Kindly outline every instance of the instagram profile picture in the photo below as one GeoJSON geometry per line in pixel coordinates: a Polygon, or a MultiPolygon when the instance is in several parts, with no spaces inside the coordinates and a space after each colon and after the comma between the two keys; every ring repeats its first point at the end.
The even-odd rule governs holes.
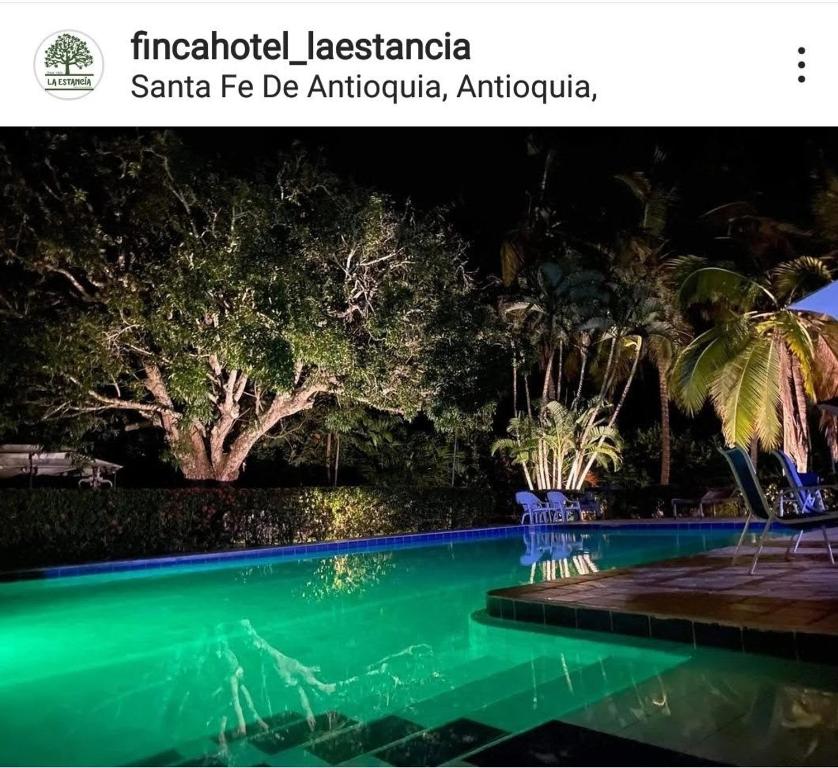
{"type": "Polygon", "coordinates": [[[103,56],[97,43],[89,36],[77,30],[60,30],[46,37],[41,43],[37,50],[34,61],[35,76],[42,89],[56,98],[67,100],[81,98],[92,92],[100,82],[104,67],[103,56]]]}

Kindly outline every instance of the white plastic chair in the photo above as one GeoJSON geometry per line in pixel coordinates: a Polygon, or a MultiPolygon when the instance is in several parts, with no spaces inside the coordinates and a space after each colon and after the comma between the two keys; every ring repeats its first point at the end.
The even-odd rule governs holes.
{"type": "Polygon", "coordinates": [[[563,492],[555,491],[547,491],[547,498],[549,506],[553,515],[553,522],[561,522],[566,523],[570,514],[575,513],[577,517],[581,522],[581,504],[577,501],[572,501],[567,498],[563,492]]]}
{"type": "Polygon", "coordinates": [[[527,524],[532,525],[552,523],[551,516],[551,509],[549,505],[541,500],[533,493],[529,491],[520,491],[515,493],[515,500],[523,509],[521,520],[522,525],[527,524]]]}

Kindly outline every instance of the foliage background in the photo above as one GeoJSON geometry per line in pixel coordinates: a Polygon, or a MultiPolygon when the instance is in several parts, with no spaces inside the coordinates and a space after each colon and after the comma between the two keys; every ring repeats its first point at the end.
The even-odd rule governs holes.
{"type": "Polygon", "coordinates": [[[117,489],[105,492],[64,489],[5,489],[0,496],[0,560],[5,570],[60,564],[226,550],[239,547],[275,546],[341,539],[466,528],[494,519],[497,501],[491,492],[468,489],[439,489],[342,487],[338,488],[260,489],[204,488],[184,489],[117,489]]]}
{"type": "MultiPolygon", "coordinates": [[[[650,284],[663,257],[689,253],[762,281],[779,264],[799,255],[822,255],[833,260],[838,236],[837,205],[838,132],[822,130],[777,130],[556,129],[408,130],[178,131],[177,136],[198,161],[190,167],[258,175],[261,162],[301,145],[339,178],[379,193],[399,210],[442,211],[473,280],[479,312],[472,313],[478,328],[504,300],[529,303],[535,282],[503,285],[509,252],[525,254],[528,268],[559,259],[573,268],[601,270],[607,295],[617,299],[628,296],[625,286],[634,286],[641,299],[650,285],[656,302],[674,305],[676,287],[650,284]]],[[[520,471],[503,456],[490,457],[489,447],[505,430],[514,408],[508,357],[480,361],[473,369],[498,374],[466,376],[444,343],[426,360],[432,380],[452,385],[441,393],[460,415],[431,410],[413,418],[352,407],[345,396],[326,397],[309,411],[288,420],[250,456],[238,484],[244,486],[323,484],[490,486],[504,497],[521,484],[520,471]],[[463,424],[462,413],[481,414],[472,424],[463,424]],[[335,462],[334,440],[340,439],[339,472],[335,462]]],[[[26,371],[19,366],[1,366],[0,431],[4,440],[42,439],[51,445],[68,444],[126,465],[119,483],[131,485],[179,485],[184,479],[165,459],[167,447],[153,429],[125,430],[125,420],[100,418],[90,432],[79,422],[66,422],[57,429],[31,420],[23,431],[15,395],[28,391],[26,371]]],[[[662,436],[658,384],[670,363],[647,334],[645,351],[617,423],[623,446],[622,468],[597,467],[597,482],[630,489],[653,486],[660,478],[662,436]]],[[[671,483],[685,493],[729,482],[714,450],[721,426],[710,402],[688,417],[672,400],[671,483]]],[[[27,360],[26,327],[4,315],[7,332],[0,334],[0,359],[27,360]]],[[[829,455],[811,407],[812,467],[825,476],[830,470],[829,455]]],[[[69,133],[69,148],[120,137],[133,140],[135,132],[99,130],[69,133]]],[[[539,345],[527,341],[522,345],[534,400],[540,394],[539,345]]],[[[712,307],[693,304],[683,321],[700,331],[713,321],[712,307]]],[[[578,358],[566,348],[566,390],[578,368],[578,358]]],[[[0,136],[10,146],[23,140],[25,131],[0,136]]],[[[619,302],[597,301],[614,318],[619,302]]],[[[4,263],[3,278],[15,280],[14,268],[4,263]]],[[[625,379],[627,354],[616,372],[625,379]]],[[[601,362],[589,366],[596,380],[601,362]]],[[[465,340],[475,328],[464,328],[465,340]]]]}

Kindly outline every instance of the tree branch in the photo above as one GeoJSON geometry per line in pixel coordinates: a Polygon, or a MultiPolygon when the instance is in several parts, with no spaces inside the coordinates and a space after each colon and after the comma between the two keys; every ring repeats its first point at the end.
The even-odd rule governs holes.
{"type": "Polygon", "coordinates": [[[50,272],[58,274],[66,278],[76,290],[84,302],[89,303],[93,303],[95,299],[71,272],[63,268],[45,265],[46,269],[50,272]]]}
{"type": "Polygon", "coordinates": [[[210,437],[210,461],[214,467],[220,466],[224,460],[224,443],[240,414],[238,402],[235,398],[235,389],[237,381],[238,371],[233,369],[228,376],[224,388],[225,395],[223,403],[217,405],[221,416],[212,427],[210,437]]]}
{"type": "Polygon", "coordinates": [[[125,400],[120,398],[105,396],[98,393],[94,390],[88,390],[88,395],[98,402],[107,407],[126,410],[134,410],[141,413],[166,414],[176,418],[180,415],[165,406],[158,404],[144,403],[137,401],[125,400]]]}
{"type": "Polygon", "coordinates": [[[237,475],[241,466],[254,444],[283,418],[313,407],[317,394],[328,391],[328,385],[321,383],[307,386],[291,393],[276,394],[267,410],[260,416],[256,415],[247,428],[241,432],[231,445],[225,461],[224,474],[227,480],[237,475]]]}

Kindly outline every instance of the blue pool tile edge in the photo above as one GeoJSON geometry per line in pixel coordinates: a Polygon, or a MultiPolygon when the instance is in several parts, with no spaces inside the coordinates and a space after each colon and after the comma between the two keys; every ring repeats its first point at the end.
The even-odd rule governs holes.
{"type": "MultiPolygon", "coordinates": [[[[256,560],[280,560],[312,555],[329,555],[387,550],[438,543],[501,538],[528,528],[517,525],[507,525],[484,528],[436,531],[423,533],[404,534],[254,548],[226,550],[221,552],[169,555],[147,558],[120,560],[0,572],[0,580],[26,580],[163,568],[185,565],[195,565],[256,560]]],[[[539,525],[534,530],[555,530],[557,526],[539,525]]]]}
{"type": "Polygon", "coordinates": [[[525,531],[574,530],[590,529],[611,531],[661,529],[675,530],[740,529],[744,520],[650,520],[645,522],[599,521],[531,526],[509,525],[480,528],[437,531],[254,548],[228,550],[220,552],[186,554],[48,567],[0,572],[0,581],[33,580],[173,567],[183,565],[196,565],[253,560],[279,560],[311,555],[329,555],[404,548],[439,543],[500,538],[525,531]]]}

